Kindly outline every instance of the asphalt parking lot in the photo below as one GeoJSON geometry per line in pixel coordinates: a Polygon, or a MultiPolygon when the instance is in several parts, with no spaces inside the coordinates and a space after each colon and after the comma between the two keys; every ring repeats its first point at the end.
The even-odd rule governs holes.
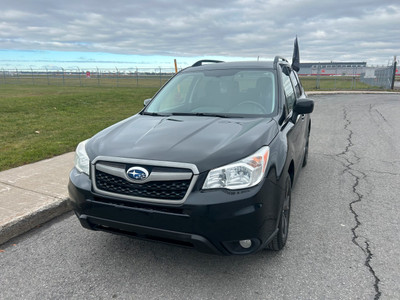
{"type": "Polygon", "coordinates": [[[289,238],[286,248],[280,252],[264,251],[255,255],[226,257],[205,254],[186,249],[136,240],[100,232],[92,232],[81,228],[74,214],[68,213],[1,246],[0,261],[0,299],[57,299],[61,298],[86,299],[400,299],[400,217],[399,185],[400,179],[400,95],[315,95],[315,108],[312,118],[309,162],[302,172],[294,189],[289,238]]]}

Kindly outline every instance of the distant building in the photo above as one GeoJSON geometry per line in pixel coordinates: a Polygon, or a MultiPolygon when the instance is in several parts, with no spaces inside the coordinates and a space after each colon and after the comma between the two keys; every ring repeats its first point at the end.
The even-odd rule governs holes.
{"type": "Polygon", "coordinates": [[[319,74],[325,76],[350,75],[359,75],[364,72],[367,66],[367,62],[315,62],[311,63],[300,63],[300,68],[299,75],[311,76],[312,75],[317,75],[319,74]]]}

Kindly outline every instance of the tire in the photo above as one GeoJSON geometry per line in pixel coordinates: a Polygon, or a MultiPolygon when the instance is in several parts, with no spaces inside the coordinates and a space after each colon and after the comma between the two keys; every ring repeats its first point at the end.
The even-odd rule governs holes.
{"type": "Polygon", "coordinates": [[[309,131],[307,138],[305,149],[304,157],[303,160],[302,167],[305,167],[307,164],[308,160],[309,144],[309,139],[310,133],[309,131]]]}
{"type": "Polygon", "coordinates": [[[281,211],[279,223],[278,228],[278,232],[274,238],[268,246],[267,249],[275,251],[278,251],[284,248],[288,237],[289,229],[290,212],[291,202],[291,179],[289,175],[286,180],[285,187],[284,203],[281,211]]]}

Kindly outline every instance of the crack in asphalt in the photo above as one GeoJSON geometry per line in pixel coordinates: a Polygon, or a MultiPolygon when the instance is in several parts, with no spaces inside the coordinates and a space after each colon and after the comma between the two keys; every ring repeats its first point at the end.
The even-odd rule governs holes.
{"type": "Polygon", "coordinates": [[[387,172],[381,171],[371,170],[367,170],[365,171],[371,172],[377,174],[385,175],[396,176],[400,176],[400,173],[387,172]]]}
{"type": "Polygon", "coordinates": [[[372,266],[371,261],[373,257],[373,254],[370,248],[370,243],[368,239],[364,236],[364,246],[358,241],[360,237],[357,233],[357,229],[363,224],[360,221],[359,216],[355,208],[356,204],[362,201],[363,195],[357,190],[361,180],[365,180],[367,176],[364,172],[354,169],[354,165],[358,164],[360,160],[360,156],[359,158],[354,151],[351,151],[351,149],[354,145],[352,140],[353,136],[353,132],[350,128],[351,122],[348,117],[346,109],[344,107],[343,111],[345,124],[344,128],[348,133],[347,140],[347,144],[344,150],[336,156],[345,160],[343,174],[347,173],[351,175],[354,179],[354,183],[352,187],[353,194],[356,196],[356,199],[349,203],[349,208],[351,213],[353,214],[356,225],[351,229],[353,237],[352,236],[352,241],[356,246],[362,250],[365,256],[365,260],[364,264],[368,269],[374,279],[375,300],[379,299],[381,295],[379,284],[380,280],[372,266]],[[350,159],[349,154],[350,154],[355,158],[355,162],[350,159]]]}
{"type": "Polygon", "coordinates": [[[369,113],[372,114],[372,112],[373,108],[375,112],[387,123],[388,123],[387,119],[384,116],[376,107],[375,109],[375,104],[370,104],[369,107],[369,113]]]}
{"type": "MultiPolygon", "coordinates": [[[[344,155],[344,151],[338,154],[325,153],[323,152],[313,151],[309,153],[311,153],[314,155],[318,155],[327,157],[332,158],[344,165],[342,159],[341,159],[336,158],[340,155],[344,155]]],[[[363,159],[367,159],[367,160],[391,165],[391,166],[395,165],[399,165],[400,168],[400,160],[387,161],[385,160],[372,158],[370,157],[365,157],[363,158],[359,158],[360,160],[363,159]]],[[[400,175],[400,173],[396,173],[380,171],[374,170],[366,169],[366,171],[383,174],[396,175],[400,175]]]]}

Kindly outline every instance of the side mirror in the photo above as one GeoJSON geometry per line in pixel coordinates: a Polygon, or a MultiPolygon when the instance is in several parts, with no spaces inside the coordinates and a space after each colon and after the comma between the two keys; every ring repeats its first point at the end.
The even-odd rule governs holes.
{"type": "Polygon", "coordinates": [[[144,101],[144,106],[147,106],[152,99],[150,98],[145,100],[144,101]]]}
{"type": "Polygon", "coordinates": [[[308,114],[313,112],[314,106],[314,101],[310,99],[306,98],[301,98],[297,100],[294,107],[293,106],[293,111],[298,114],[308,114]]]}

